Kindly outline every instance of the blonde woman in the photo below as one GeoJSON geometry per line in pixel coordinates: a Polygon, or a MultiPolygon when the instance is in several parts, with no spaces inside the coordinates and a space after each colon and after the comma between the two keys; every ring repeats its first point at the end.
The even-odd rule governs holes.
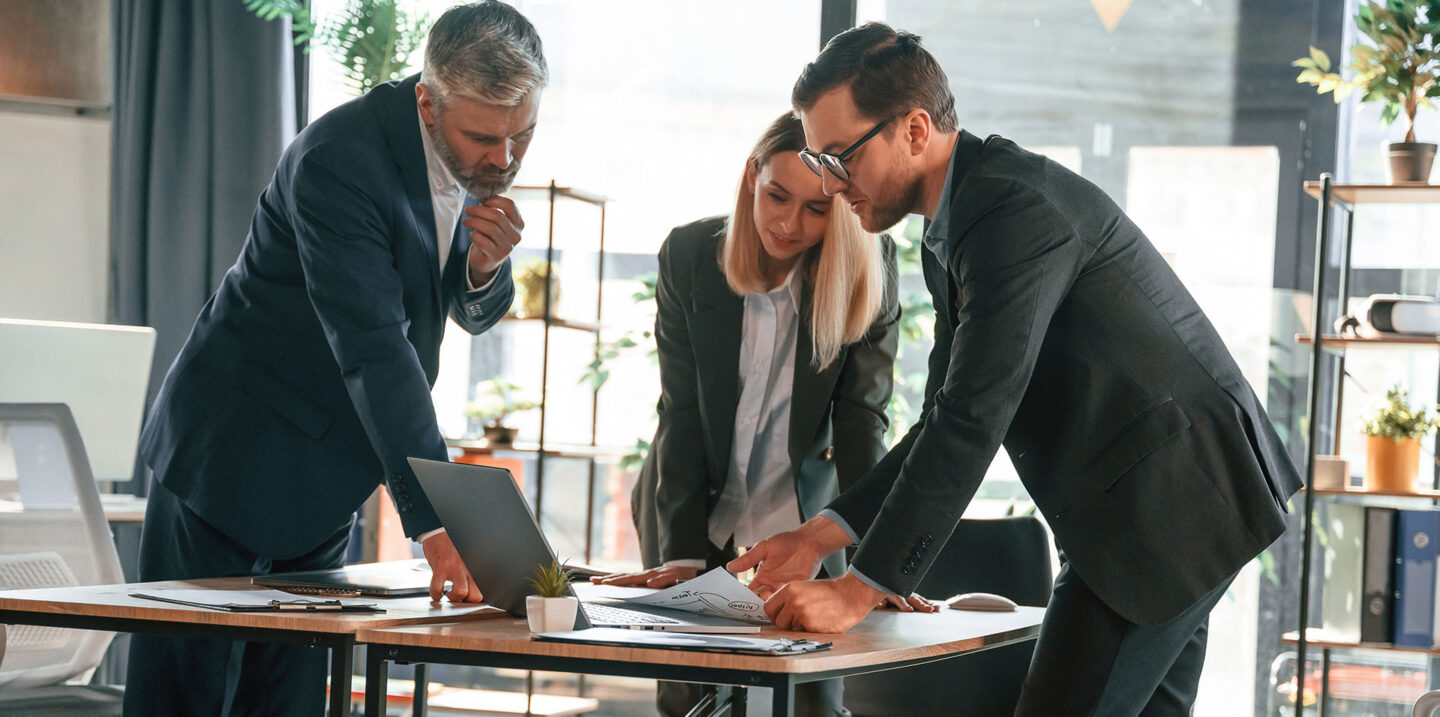
{"type": "MultiPolygon", "coordinates": [[[[608,584],[664,587],[724,563],[740,548],[801,525],[873,466],[885,454],[886,408],[891,395],[899,311],[896,299],[894,250],[888,239],[867,234],[842,201],[825,196],[820,181],[797,157],[806,144],[799,120],[788,113],[771,124],[746,161],[733,215],[702,220],[673,230],[659,252],[656,331],[662,388],[657,432],[631,501],[646,571],[597,579],[608,584]]],[[[842,714],[837,679],[814,698],[797,691],[800,713],[842,714]]],[[[666,684],[660,691],[661,713],[683,715],[698,698],[698,689],[666,684]]],[[[825,570],[836,577],[845,569],[838,553],[825,570]]]]}

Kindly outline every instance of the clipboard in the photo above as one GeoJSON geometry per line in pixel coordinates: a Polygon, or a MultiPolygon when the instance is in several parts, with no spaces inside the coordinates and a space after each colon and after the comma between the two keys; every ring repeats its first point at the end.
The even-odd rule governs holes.
{"type": "Polygon", "coordinates": [[[629,630],[612,628],[592,628],[583,630],[534,634],[532,639],[540,641],[642,648],[668,649],[765,656],[788,656],[828,650],[834,645],[830,642],[815,642],[807,639],[793,640],[782,638],[762,638],[733,635],[629,630]]]}
{"type": "Polygon", "coordinates": [[[157,590],[130,592],[130,596],[144,599],[229,612],[346,612],[385,613],[384,609],[372,603],[301,597],[273,590],[157,590]]]}

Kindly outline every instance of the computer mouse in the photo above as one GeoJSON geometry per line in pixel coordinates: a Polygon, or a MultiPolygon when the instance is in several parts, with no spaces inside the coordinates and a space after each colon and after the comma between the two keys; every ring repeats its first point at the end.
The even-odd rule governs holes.
{"type": "Polygon", "coordinates": [[[963,610],[976,611],[1009,612],[1017,610],[1017,603],[1007,598],[993,593],[974,592],[956,595],[943,602],[951,608],[963,610]]]}

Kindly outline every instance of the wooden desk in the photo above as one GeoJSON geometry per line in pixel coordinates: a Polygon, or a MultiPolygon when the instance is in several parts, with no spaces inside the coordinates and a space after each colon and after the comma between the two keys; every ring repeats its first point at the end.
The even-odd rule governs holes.
{"type": "Polygon", "coordinates": [[[489,619],[507,617],[503,611],[484,605],[432,604],[427,597],[393,598],[370,598],[386,609],[386,613],[233,613],[130,597],[130,592],[147,588],[237,590],[255,589],[248,577],[0,591],[0,625],[9,624],[130,632],[148,632],[250,641],[293,643],[329,648],[331,652],[330,715],[348,714],[352,673],[352,650],[357,632],[366,628],[489,619]]]}
{"type": "Polygon", "coordinates": [[[822,636],[766,628],[759,636],[819,639],[835,643],[830,650],[805,655],[769,657],[532,641],[525,620],[507,619],[459,624],[361,629],[356,635],[357,642],[367,645],[366,716],[379,717],[385,714],[385,682],[389,661],[456,664],[662,679],[738,686],[732,704],[736,715],[744,715],[745,686],[771,687],[774,691],[774,716],[792,715],[795,684],[912,666],[1036,638],[1045,610],[1025,607],[1014,613],[988,613],[947,610],[934,614],[877,611],[847,634],[822,636]]]}

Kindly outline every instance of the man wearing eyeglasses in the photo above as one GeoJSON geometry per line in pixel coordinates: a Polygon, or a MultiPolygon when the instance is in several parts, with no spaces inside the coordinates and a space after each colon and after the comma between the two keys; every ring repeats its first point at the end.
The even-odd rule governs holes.
{"type": "Polygon", "coordinates": [[[1203,662],[1208,615],[1239,569],[1285,532],[1285,502],[1302,484],[1263,408],[1209,321],[1149,240],[1099,188],[1057,164],[995,135],[984,139],[960,130],[946,75],[916,36],[873,23],[838,35],[805,69],[791,96],[809,143],[801,157],[822,179],[826,192],[843,196],[868,231],[881,232],[912,212],[928,217],[922,268],[936,308],[935,340],[921,417],[901,442],[866,476],[800,529],[770,537],[728,566],[735,571],[759,566],[751,587],[767,598],[766,613],[781,628],[841,633],[859,622],[885,594],[910,595],[940,553],[1002,443],[1061,548],[1061,565],[1016,714],[1189,714],[1203,662]],[[858,543],[848,574],[834,580],[811,580],[822,556],[858,543]]]}

